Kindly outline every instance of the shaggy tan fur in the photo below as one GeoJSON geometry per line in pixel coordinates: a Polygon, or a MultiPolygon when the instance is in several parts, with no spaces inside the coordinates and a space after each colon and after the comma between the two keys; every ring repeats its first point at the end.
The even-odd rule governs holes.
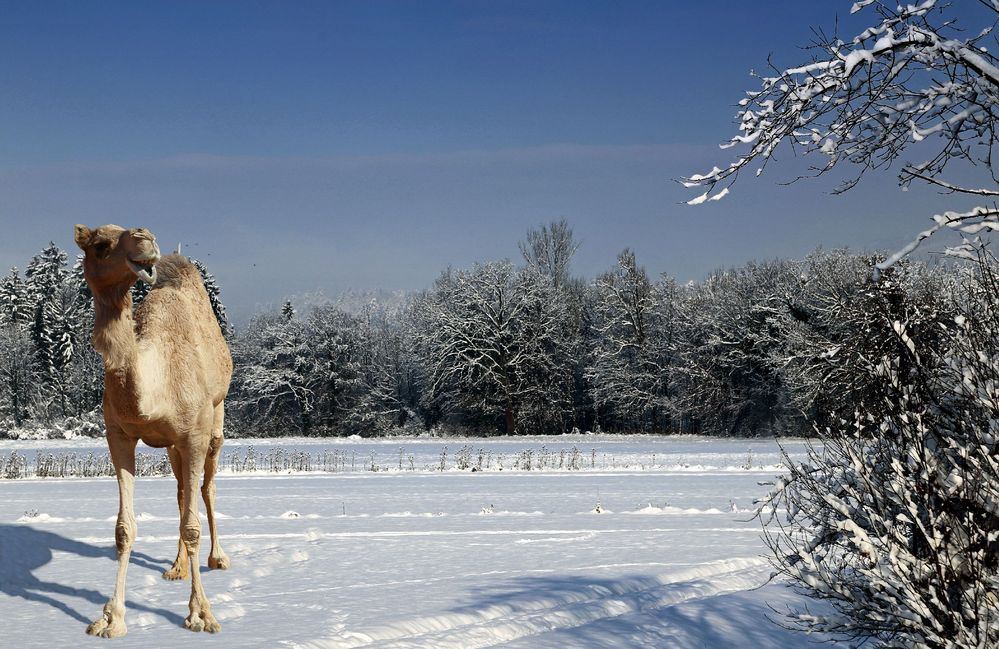
{"type": "Polygon", "coordinates": [[[198,571],[201,529],[196,488],[204,475],[202,490],[211,536],[210,568],[228,568],[229,560],[219,545],[214,517],[214,473],[222,445],[223,405],[229,386],[232,368],[230,353],[215,318],[198,270],[186,259],[175,254],[161,259],[154,237],[147,229],[105,225],[92,230],[80,224],[75,227],[75,242],[84,252],[84,276],[95,298],[94,348],[103,356],[105,368],[104,414],[109,448],[118,481],[120,502],[115,534],[119,565],[114,592],[101,617],[87,628],[88,634],[112,638],[126,634],[124,599],[126,570],[137,529],[133,508],[135,448],[139,440],[153,447],[166,447],[178,485],[177,499],[181,519],[177,558],[164,577],[170,579],[192,578],[192,592],[185,626],[193,631],[217,632],[221,628],[211,612],[198,571]],[[130,288],[140,278],[154,285],[133,316],[130,288]]]}

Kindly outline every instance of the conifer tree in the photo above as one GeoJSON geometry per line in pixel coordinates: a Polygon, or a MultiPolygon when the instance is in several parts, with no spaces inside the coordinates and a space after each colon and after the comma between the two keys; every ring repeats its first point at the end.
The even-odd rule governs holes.
{"type": "Polygon", "coordinates": [[[27,293],[27,288],[16,267],[12,267],[9,274],[0,280],[0,323],[6,323],[20,325],[26,324],[30,319],[31,314],[27,293]]]}
{"type": "Polygon", "coordinates": [[[212,309],[223,335],[228,338],[232,335],[232,328],[228,320],[225,307],[221,301],[220,295],[221,291],[213,274],[208,271],[206,266],[198,260],[192,258],[191,262],[196,266],[200,273],[212,307],[212,309]]]}

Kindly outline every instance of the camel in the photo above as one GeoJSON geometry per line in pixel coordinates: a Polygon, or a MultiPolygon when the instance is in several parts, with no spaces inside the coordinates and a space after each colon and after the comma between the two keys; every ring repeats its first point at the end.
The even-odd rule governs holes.
{"type": "Polygon", "coordinates": [[[119,487],[119,508],[115,532],[118,561],[115,589],[100,618],[87,627],[87,634],[108,638],[125,635],[125,580],[131,550],[137,531],[133,507],[136,444],[140,440],[151,447],[166,448],[178,485],[177,498],[180,515],[180,536],[176,561],[163,575],[167,579],[191,578],[191,595],[185,627],[193,631],[218,632],[221,628],[211,611],[199,573],[200,524],[196,488],[204,475],[203,494],[211,537],[209,569],[227,569],[230,561],[219,545],[214,517],[215,486],[214,477],[223,440],[224,399],[228,392],[232,369],[231,357],[212,310],[198,270],[190,261],[179,255],[161,256],[153,234],[144,228],[125,229],[113,224],[92,229],[76,224],[75,241],[84,252],[84,277],[94,297],[95,321],[92,343],[105,362],[105,386],[103,404],[107,440],[119,487]],[[130,288],[139,278],[153,287],[133,315],[130,288]]]}

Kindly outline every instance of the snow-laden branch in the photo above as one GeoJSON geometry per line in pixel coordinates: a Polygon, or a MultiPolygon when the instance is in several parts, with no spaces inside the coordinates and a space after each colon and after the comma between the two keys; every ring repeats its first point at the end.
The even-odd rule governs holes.
{"type": "Polygon", "coordinates": [[[999,191],[985,188],[973,188],[960,186],[922,173],[911,167],[906,167],[903,172],[905,176],[917,178],[928,183],[942,188],[949,192],[985,196],[999,196],[999,191]]]}
{"type": "Polygon", "coordinates": [[[974,235],[986,230],[999,230],[999,209],[993,208],[978,207],[968,212],[947,212],[943,214],[934,216],[935,225],[919,234],[914,240],[875,266],[876,273],[889,268],[919,247],[921,243],[941,229],[946,227],[967,234],[974,235]]]}
{"type": "MultiPolygon", "coordinates": [[[[899,179],[904,185],[916,178],[958,193],[982,196],[999,196],[997,189],[969,189],[938,178],[952,160],[960,159],[990,168],[999,114],[999,65],[985,44],[995,42],[991,24],[976,32],[959,31],[955,5],[938,6],[935,0],[894,7],[875,0],[854,3],[852,10],[878,12],[881,21],[847,42],[837,39],[824,39],[811,46],[812,60],[800,65],[775,70],[776,75],[760,77],[761,85],[740,101],[739,132],[721,147],[743,149],[730,164],[681,179],[684,186],[704,189],[687,204],[696,205],[725,197],[741,171],[753,164],[759,176],[778,148],[786,144],[826,160],[812,169],[815,174],[823,174],[844,161],[858,169],[857,174],[834,191],[839,192],[852,188],[867,169],[887,167],[913,145],[929,156],[922,163],[906,165],[899,179]]],[[[980,207],[963,212],[966,225],[988,215],[991,210],[980,207]]],[[[980,11],[999,18],[999,3],[991,2],[980,11]]]]}

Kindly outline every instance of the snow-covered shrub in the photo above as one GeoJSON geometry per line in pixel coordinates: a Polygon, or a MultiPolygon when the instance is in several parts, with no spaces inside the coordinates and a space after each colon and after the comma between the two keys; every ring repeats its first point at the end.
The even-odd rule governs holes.
{"type": "Polygon", "coordinates": [[[947,325],[953,323],[952,295],[958,278],[955,272],[941,272],[924,264],[905,261],[884,272],[879,281],[872,281],[872,269],[879,259],[835,251],[813,254],[803,264],[801,276],[779,324],[782,330],[775,338],[781,342],[774,365],[779,368],[791,405],[805,416],[810,425],[821,429],[852,417],[858,408],[870,415],[879,416],[881,405],[880,385],[883,380],[876,367],[879,359],[901,353],[906,347],[896,331],[894,322],[905,322],[907,338],[919,349],[937,349],[943,344],[947,325]]]}
{"type": "Polygon", "coordinates": [[[8,457],[0,457],[0,477],[7,479],[15,479],[22,478],[27,476],[27,462],[25,456],[16,452],[12,452],[8,457]]]}
{"type": "Polygon", "coordinates": [[[780,531],[767,530],[777,569],[814,596],[833,602],[835,615],[814,615],[806,611],[789,611],[787,623],[804,629],[836,632],[857,638],[872,638],[883,647],[999,647],[999,280],[999,266],[992,257],[979,263],[978,274],[967,277],[950,322],[936,322],[942,334],[933,344],[919,344],[906,320],[889,321],[895,344],[880,357],[869,359],[873,380],[865,400],[872,408],[861,407],[820,432],[820,443],[813,447],[806,462],[796,464],[785,458],[791,470],[776,486],[763,510],[780,531]],[[774,513],[786,508],[786,520],[774,513]]]}

